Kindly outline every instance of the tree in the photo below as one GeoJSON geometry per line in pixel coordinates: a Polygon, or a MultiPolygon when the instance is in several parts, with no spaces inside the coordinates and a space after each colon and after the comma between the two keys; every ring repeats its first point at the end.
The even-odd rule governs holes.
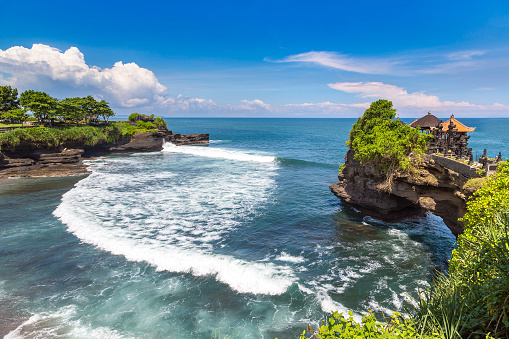
{"type": "Polygon", "coordinates": [[[46,93],[32,90],[27,90],[21,93],[19,101],[26,108],[33,112],[34,117],[38,119],[42,124],[44,120],[51,119],[50,122],[56,117],[58,113],[57,108],[57,99],[50,96],[46,93]]]}
{"type": "Polygon", "coordinates": [[[128,116],[128,121],[134,122],[140,119],[138,118],[142,116],[142,114],[137,113],[133,113],[128,116]]]}
{"type": "Polygon", "coordinates": [[[29,115],[25,112],[29,111],[26,109],[16,108],[18,109],[13,109],[6,112],[4,112],[3,117],[6,119],[11,121],[11,123],[19,122],[22,124],[26,121],[29,115]]]}
{"type": "Polygon", "coordinates": [[[418,129],[414,129],[406,125],[402,125],[400,121],[394,119],[396,111],[392,106],[392,102],[385,100],[379,100],[370,104],[370,108],[366,110],[363,116],[359,118],[352,128],[349,141],[347,143],[350,148],[355,151],[355,159],[359,160],[362,164],[370,164],[377,168],[379,172],[389,174],[395,171],[408,170],[416,166],[410,162],[411,159],[417,163],[419,158],[423,155],[427,149],[429,136],[425,134],[421,134],[418,129]]]}
{"type": "Polygon", "coordinates": [[[156,117],[154,120],[154,124],[159,128],[157,129],[165,129],[167,128],[167,124],[165,120],[164,119],[160,117],[156,117]]]}
{"type": "Polygon", "coordinates": [[[62,107],[64,116],[68,119],[75,120],[77,127],[79,122],[87,115],[87,111],[83,107],[83,98],[77,97],[72,98],[66,98],[60,101],[60,106],[62,107]]]}
{"type": "Polygon", "coordinates": [[[11,88],[11,86],[0,86],[0,112],[3,112],[11,110],[20,108],[20,105],[18,99],[18,90],[15,88],[11,88]]]}
{"type": "Polygon", "coordinates": [[[101,101],[97,103],[95,114],[102,116],[105,121],[108,122],[108,118],[109,118],[115,115],[115,114],[111,108],[109,106],[108,102],[104,101],[106,100],[101,100],[101,101]]]}
{"type": "Polygon", "coordinates": [[[86,117],[90,119],[93,115],[97,114],[98,104],[99,104],[90,94],[86,97],[80,98],[80,105],[84,113],[84,117],[86,117]]]}

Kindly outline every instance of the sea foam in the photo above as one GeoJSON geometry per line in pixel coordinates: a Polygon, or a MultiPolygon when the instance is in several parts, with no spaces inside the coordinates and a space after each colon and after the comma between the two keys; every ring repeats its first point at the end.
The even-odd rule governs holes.
{"type": "MultiPolygon", "coordinates": [[[[275,164],[258,165],[271,158],[267,156],[257,156],[219,149],[213,152],[216,162],[235,159],[233,163],[223,164],[195,174],[185,170],[174,176],[169,169],[151,166],[151,163],[136,157],[107,158],[90,164],[92,174],[78,183],[75,188],[63,195],[62,202],[53,213],[67,226],[69,231],[85,242],[134,262],[148,262],[159,270],[188,273],[198,276],[213,276],[219,281],[228,285],[237,292],[269,295],[282,294],[296,280],[289,266],[247,260],[222,253],[217,253],[216,249],[225,247],[224,238],[244,221],[251,218],[267,199],[274,184],[275,164]],[[252,159],[262,160],[255,164],[252,159]]],[[[183,153],[201,156],[201,147],[179,146],[183,153]]]]}
{"type": "Polygon", "coordinates": [[[202,157],[225,159],[236,161],[248,161],[264,163],[270,163],[275,161],[276,157],[273,156],[248,153],[244,151],[231,150],[219,148],[212,147],[196,146],[177,146],[171,143],[165,143],[163,146],[163,152],[187,154],[202,157]]]}

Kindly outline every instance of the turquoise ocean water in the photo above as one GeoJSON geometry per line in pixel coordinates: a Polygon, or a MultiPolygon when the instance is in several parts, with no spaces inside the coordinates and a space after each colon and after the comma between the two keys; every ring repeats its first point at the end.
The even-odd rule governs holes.
{"type": "MultiPolygon", "coordinates": [[[[162,152],[111,156],[88,162],[92,175],[79,177],[3,180],[0,185],[0,313],[0,333],[9,338],[212,338],[216,337],[261,338],[296,338],[308,324],[316,324],[327,311],[352,309],[357,317],[371,309],[381,316],[403,308],[405,301],[426,285],[434,270],[445,270],[455,239],[439,218],[429,215],[421,219],[389,224],[365,217],[330,194],[328,186],[337,181],[338,168],[347,149],[344,144],[354,119],[167,119],[169,128],[180,133],[210,133],[211,143],[207,146],[174,146],[166,143],[162,152]],[[5,323],[16,325],[6,331],[5,323]]],[[[478,127],[469,142],[476,155],[488,147],[488,156],[495,157],[500,150],[505,159],[509,153],[507,133],[509,119],[461,119],[466,125],[478,127]]]]}

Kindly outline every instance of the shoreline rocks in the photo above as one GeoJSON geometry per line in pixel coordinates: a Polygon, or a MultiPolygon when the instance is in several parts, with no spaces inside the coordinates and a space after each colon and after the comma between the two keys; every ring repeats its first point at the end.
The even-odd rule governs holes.
{"type": "Polygon", "coordinates": [[[122,153],[155,152],[162,150],[164,142],[171,142],[177,145],[209,144],[209,134],[189,134],[187,135],[175,134],[168,130],[160,130],[156,132],[144,133],[139,133],[130,138],[125,139],[114,142],[98,144],[93,146],[67,145],[68,149],[62,146],[57,149],[50,150],[42,149],[38,149],[32,145],[22,145],[13,151],[0,151],[0,178],[4,177],[40,177],[81,175],[88,174],[87,167],[80,162],[85,158],[91,158],[104,155],[122,153]]]}
{"type": "Polygon", "coordinates": [[[397,173],[384,186],[385,176],[378,174],[373,166],[361,165],[354,157],[354,150],[349,150],[345,157],[345,167],[338,177],[339,181],[329,187],[332,193],[345,202],[354,206],[362,212],[375,218],[390,222],[394,222],[421,216],[428,211],[442,218],[444,222],[454,235],[460,235],[463,231],[463,224],[459,219],[466,213],[466,202],[476,189],[466,187],[467,178],[435,162],[431,157],[427,156],[423,167],[410,175],[397,173]]]}

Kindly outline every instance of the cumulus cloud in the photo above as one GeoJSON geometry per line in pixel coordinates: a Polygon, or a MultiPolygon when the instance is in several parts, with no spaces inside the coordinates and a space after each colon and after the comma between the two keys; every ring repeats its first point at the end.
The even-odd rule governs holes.
{"type": "Polygon", "coordinates": [[[268,112],[272,107],[259,99],[251,100],[243,100],[237,105],[219,105],[209,99],[196,98],[179,95],[175,97],[167,94],[167,88],[159,82],[153,72],[134,63],[125,63],[118,61],[110,68],[103,68],[88,65],[82,52],[77,47],[71,47],[63,52],[56,48],[42,44],[35,44],[30,48],[17,46],[4,50],[0,50],[0,84],[6,84],[21,88],[44,89],[48,80],[63,87],[71,87],[83,90],[97,97],[106,99],[116,106],[128,108],[145,108],[149,110],[156,110],[162,114],[166,112],[190,112],[194,113],[227,112],[231,114],[242,113],[254,113],[260,111],[268,112]],[[2,73],[9,76],[2,76],[2,73]]]}
{"type": "Polygon", "coordinates": [[[375,100],[382,98],[391,100],[396,108],[418,108],[426,110],[432,109],[435,110],[455,110],[459,109],[482,110],[509,110],[509,106],[498,103],[491,105],[480,105],[474,104],[464,101],[458,102],[442,100],[437,96],[425,94],[424,92],[417,92],[409,93],[404,89],[400,87],[380,82],[342,82],[338,83],[333,83],[328,85],[329,87],[342,92],[358,94],[362,98],[368,98],[375,100]]]}
{"type": "Polygon", "coordinates": [[[271,109],[271,105],[267,104],[262,101],[258,99],[256,99],[251,101],[247,100],[241,100],[242,104],[237,107],[237,109],[249,111],[258,111],[263,110],[267,111],[271,109]]]}
{"type": "Polygon", "coordinates": [[[34,44],[30,49],[19,46],[12,47],[6,50],[0,50],[0,71],[9,74],[10,78],[3,81],[16,86],[28,88],[48,79],[75,87],[88,87],[96,91],[98,96],[104,96],[123,107],[130,107],[148,105],[157,101],[159,97],[166,92],[166,87],[160,84],[154,73],[133,63],[116,62],[111,68],[102,68],[87,65],[83,54],[77,47],[71,47],[64,52],[52,47],[41,44],[34,44]]]}

